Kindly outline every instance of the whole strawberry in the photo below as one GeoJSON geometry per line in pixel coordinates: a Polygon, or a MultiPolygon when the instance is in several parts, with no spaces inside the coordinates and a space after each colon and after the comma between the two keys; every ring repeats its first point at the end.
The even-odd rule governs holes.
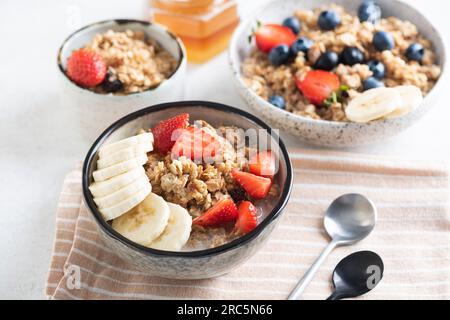
{"type": "Polygon", "coordinates": [[[67,62],[67,74],[70,79],[79,85],[83,87],[94,87],[98,85],[104,81],[107,71],[107,67],[101,56],[94,51],[82,48],[72,53],[67,62]]]}

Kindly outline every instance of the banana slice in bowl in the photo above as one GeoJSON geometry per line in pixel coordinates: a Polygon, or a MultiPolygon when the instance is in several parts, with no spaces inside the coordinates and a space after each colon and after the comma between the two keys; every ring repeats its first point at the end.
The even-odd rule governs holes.
{"type": "Polygon", "coordinates": [[[147,176],[144,173],[144,175],[135,180],[131,183],[120,189],[104,196],[100,197],[94,197],[93,199],[99,209],[111,207],[116,205],[121,202],[126,200],[126,199],[131,197],[139,191],[149,186],[151,191],[151,185],[147,176]]]}
{"type": "Polygon", "coordinates": [[[90,191],[94,197],[103,197],[111,194],[125,187],[134,181],[142,177],[147,177],[144,168],[141,166],[122,174],[116,176],[104,181],[92,183],[89,187],[90,191]]]}
{"type": "Polygon", "coordinates": [[[102,169],[116,164],[122,162],[135,158],[141,155],[145,155],[153,150],[153,143],[148,142],[125,148],[113,153],[106,156],[101,157],[97,162],[97,169],[102,169]]]}
{"type": "Polygon", "coordinates": [[[422,103],[424,99],[422,92],[418,87],[411,85],[405,85],[403,86],[399,86],[394,88],[400,95],[402,99],[402,104],[394,111],[386,116],[386,119],[390,119],[394,118],[401,117],[413,111],[419,107],[422,103]]]}
{"type": "Polygon", "coordinates": [[[124,214],[113,220],[112,225],[113,229],[125,237],[132,241],[145,246],[149,245],[163,233],[168,223],[170,212],[169,206],[163,198],[151,192],[150,194],[133,208],[124,214]]]}
{"type": "Polygon", "coordinates": [[[352,100],[350,102],[346,108],[345,112],[347,117],[350,121],[361,123],[365,123],[385,117],[393,112],[402,105],[402,98],[399,92],[395,89],[382,87],[383,88],[377,88],[366,91],[352,100]]]}
{"type": "Polygon", "coordinates": [[[149,247],[154,249],[170,251],[180,251],[187,242],[189,238],[191,231],[192,223],[192,219],[190,215],[187,210],[180,206],[172,203],[168,203],[170,210],[170,214],[167,226],[162,234],[147,247],[149,247]]]}
{"type": "Polygon", "coordinates": [[[122,149],[124,149],[135,146],[140,144],[144,144],[149,143],[153,144],[154,140],[152,133],[148,132],[137,135],[103,146],[99,149],[98,154],[100,158],[106,157],[119,151],[122,149]]]}
{"type": "Polygon", "coordinates": [[[139,204],[151,193],[152,189],[150,183],[145,187],[126,199],[110,207],[104,208],[99,208],[99,210],[103,216],[103,218],[107,221],[114,219],[123,215],[135,207],[139,204]]]}
{"type": "Polygon", "coordinates": [[[93,172],[93,177],[95,182],[99,182],[104,181],[113,177],[132,170],[136,168],[140,167],[147,163],[148,159],[146,154],[144,154],[132,159],[122,162],[116,164],[102,169],[97,170],[93,172]]]}

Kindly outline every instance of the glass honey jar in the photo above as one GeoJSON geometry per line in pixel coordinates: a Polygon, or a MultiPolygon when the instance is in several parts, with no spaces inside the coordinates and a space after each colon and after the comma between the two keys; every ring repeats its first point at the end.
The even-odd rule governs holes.
{"type": "Polygon", "coordinates": [[[189,61],[199,63],[205,62],[225,49],[233,32],[239,21],[236,1],[232,0],[150,0],[151,16],[151,20],[155,22],[163,25],[176,34],[182,39],[186,47],[189,61]]]}

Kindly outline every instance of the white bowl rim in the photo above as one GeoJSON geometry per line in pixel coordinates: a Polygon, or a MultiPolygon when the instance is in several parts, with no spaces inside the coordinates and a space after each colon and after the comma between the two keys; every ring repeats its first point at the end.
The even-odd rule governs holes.
{"type": "MultiPolygon", "coordinates": [[[[242,79],[241,75],[241,71],[235,58],[237,44],[238,38],[247,26],[255,22],[257,17],[271,5],[277,2],[281,2],[284,0],[268,0],[252,13],[252,15],[245,19],[234,32],[228,50],[228,61],[235,81],[255,99],[267,107],[269,107],[280,116],[289,116],[300,122],[331,127],[338,129],[343,129],[353,126],[358,127],[365,126],[378,125],[381,123],[399,123],[405,117],[409,117],[418,112],[423,111],[420,107],[404,117],[377,120],[366,123],[346,122],[332,121],[320,119],[313,119],[298,115],[288,111],[277,108],[261,97],[247,86],[242,79]]],[[[448,74],[447,51],[447,44],[444,40],[441,33],[437,31],[435,24],[430,21],[426,16],[422,14],[414,7],[408,3],[397,0],[390,0],[407,7],[423,17],[435,31],[443,49],[443,55],[441,58],[441,75],[436,83],[424,99],[421,105],[426,105],[426,101],[430,100],[440,92],[448,74]]]]}
{"type": "Polygon", "coordinates": [[[165,26],[148,21],[136,19],[121,19],[110,19],[94,22],[86,25],[78,29],[65,38],[58,50],[57,57],[57,64],[59,72],[62,74],[63,78],[76,88],[82,91],[97,97],[113,97],[116,99],[124,99],[131,96],[135,97],[144,96],[149,93],[151,93],[165,85],[171,79],[182,70],[182,65],[186,64],[186,56],[187,56],[185,47],[181,39],[165,27],[165,26]],[[116,24],[120,25],[129,24],[139,24],[146,27],[152,26],[158,31],[169,36],[173,40],[177,43],[180,57],[177,66],[169,78],[165,79],[162,83],[155,87],[150,88],[144,91],[125,94],[103,93],[98,93],[84,87],[78,85],[68,78],[63,66],[61,54],[65,46],[69,40],[79,33],[90,29],[94,29],[105,24],[116,24]]]}

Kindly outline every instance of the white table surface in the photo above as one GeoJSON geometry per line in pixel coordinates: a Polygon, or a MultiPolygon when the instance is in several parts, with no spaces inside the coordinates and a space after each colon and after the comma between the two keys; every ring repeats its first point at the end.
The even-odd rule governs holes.
{"type": "MultiPolygon", "coordinates": [[[[147,1],[95,0],[59,0],[23,1],[1,0],[0,8],[0,138],[0,298],[25,299],[45,299],[44,287],[50,260],[54,233],[56,204],[65,173],[84,157],[89,145],[78,137],[76,126],[67,115],[66,111],[60,107],[56,63],[56,52],[63,39],[77,28],[94,21],[117,17],[144,18],[147,1]]],[[[440,102],[420,123],[389,141],[368,147],[353,149],[353,151],[400,157],[408,159],[450,160],[450,111],[449,100],[444,93],[440,102]]],[[[233,87],[226,61],[226,55],[222,54],[204,65],[188,66],[189,79],[187,99],[212,100],[244,108],[245,104],[238,96],[233,87]]],[[[447,39],[450,31],[449,1],[435,0],[415,0],[410,2],[434,20],[447,39]]],[[[243,16],[262,1],[241,1],[241,12],[243,16]]],[[[292,137],[285,136],[289,146],[303,146],[292,137]]],[[[445,92],[450,93],[450,83],[445,92]]]]}

